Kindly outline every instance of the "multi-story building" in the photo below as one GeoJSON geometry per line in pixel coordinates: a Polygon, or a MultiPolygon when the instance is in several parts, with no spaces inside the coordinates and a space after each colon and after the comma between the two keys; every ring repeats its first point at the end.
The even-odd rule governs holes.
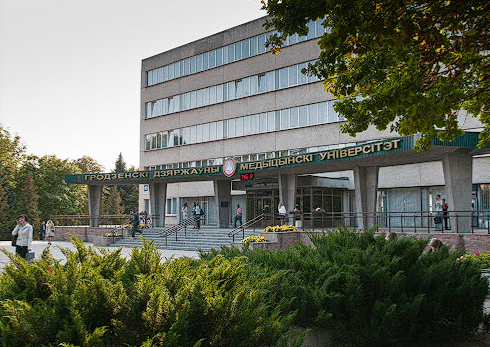
{"type": "MultiPolygon", "coordinates": [[[[407,147],[415,138],[397,138],[397,134],[370,129],[354,138],[340,132],[343,117],[334,111],[332,97],[317,78],[303,74],[302,69],[319,56],[318,38],[325,32],[320,20],[310,22],[308,36],[290,36],[280,54],[272,55],[264,46],[271,33],[263,29],[264,18],[258,19],[143,60],[141,74],[140,169],[163,177],[170,172],[165,184],[157,193],[161,200],[152,198],[151,182],[140,185],[140,209],[155,214],[156,209],[164,210],[166,225],[178,222],[182,205],[198,201],[205,210],[207,225],[230,226],[238,203],[243,207],[245,219],[249,219],[263,211],[276,212],[279,200],[283,200],[288,210],[297,209],[308,212],[318,207],[330,212],[355,211],[429,211],[436,193],[446,197],[453,209],[467,209],[473,200],[474,208],[489,209],[490,174],[487,169],[489,161],[485,156],[474,157],[487,152],[474,148],[474,137],[466,138],[467,144],[439,144],[428,153],[417,153],[407,147]],[[232,158],[230,174],[206,175],[222,166],[228,158],[232,158]],[[467,177],[456,182],[455,174],[467,177]],[[462,195],[458,192],[459,187],[466,192],[462,195]],[[200,169],[190,174],[193,168],[200,169]]],[[[469,116],[460,115],[464,129],[477,131],[481,124],[469,116]]]]}

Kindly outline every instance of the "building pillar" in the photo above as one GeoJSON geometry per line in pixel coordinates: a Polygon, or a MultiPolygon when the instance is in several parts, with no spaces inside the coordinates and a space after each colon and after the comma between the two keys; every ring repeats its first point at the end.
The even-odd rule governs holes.
{"type": "Polygon", "coordinates": [[[167,183],[153,183],[149,185],[150,201],[150,209],[149,213],[152,218],[152,223],[153,227],[165,227],[165,219],[166,199],[167,183]]]}
{"type": "Polygon", "coordinates": [[[278,182],[279,182],[279,198],[283,203],[286,208],[286,211],[290,211],[294,210],[296,203],[296,193],[297,175],[293,174],[280,174],[278,182]]]}
{"type": "Polygon", "coordinates": [[[230,227],[230,222],[231,194],[231,182],[228,180],[213,180],[214,192],[217,218],[218,228],[226,228],[230,227]]]}
{"type": "Polygon", "coordinates": [[[461,148],[452,153],[444,155],[442,161],[448,207],[448,211],[454,211],[458,215],[458,219],[453,213],[449,213],[451,226],[452,231],[467,232],[471,231],[471,219],[472,177],[472,169],[473,159],[471,153],[472,149],[461,148]]]}
{"type": "Polygon", "coordinates": [[[89,227],[99,227],[101,209],[102,195],[103,185],[87,185],[88,196],[88,200],[89,220],[89,227]]]}
{"type": "Polygon", "coordinates": [[[379,167],[361,167],[357,166],[353,169],[354,177],[355,194],[358,229],[365,230],[374,226],[376,222],[375,213],[376,213],[377,195],[378,179],[379,167]]]}

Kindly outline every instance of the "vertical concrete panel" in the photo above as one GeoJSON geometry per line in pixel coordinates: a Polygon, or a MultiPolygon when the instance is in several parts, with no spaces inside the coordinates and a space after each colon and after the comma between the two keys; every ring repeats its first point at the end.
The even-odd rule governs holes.
{"type": "Polygon", "coordinates": [[[459,229],[451,231],[467,232],[471,232],[471,205],[472,183],[473,159],[471,153],[472,149],[465,149],[461,148],[454,152],[444,156],[442,161],[443,165],[443,169],[446,188],[447,202],[449,206],[449,211],[454,211],[458,214],[459,218],[451,217],[451,227],[459,229]]]}
{"type": "Polygon", "coordinates": [[[214,192],[217,218],[218,228],[228,228],[230,225],[230,219],[231,197],[231,182],[227,180],[214,180],[214,192]]]}
{"type": "Polygon", "coordinates": [[[156,183],[149,185],[150,195],[150,206],[151,210],[150,213],[152,217],[153,221],[153,227],[165,227],[165,215],[166,201],[166,197],[167,183],[156,183]]]}
{"type": "Polygon", "coordinates": [[[88,195],[88,205],[90,221],[89,222],[90,227],[99,227],[101,208],[102,196],[102,192],[103,186],[101,185],[87,185],[88,195]]]}
{"type": "Polygon", "coordinates": [[[293,174],[280,174],[278,182],[279,182],[279,199],[283,202],[285,206],[287,211],[291,211],[295,208],[296,198],[296,188],[297,182],[296,178],[297,176],[293,174]]]}
{"type": "Polygon", "coordinates": [[[375,217],[377,198],[377,192],[379,169],[378,167],[362,167],[356,166],[353,171],[354,175],[355,196],[356,202],[356,211],[358,214],[358,229],[367,229],[375,225],[375,217]]]}

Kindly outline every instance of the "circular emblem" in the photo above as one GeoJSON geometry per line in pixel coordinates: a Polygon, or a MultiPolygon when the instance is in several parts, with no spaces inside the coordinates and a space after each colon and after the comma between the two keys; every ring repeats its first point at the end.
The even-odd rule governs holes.
{"type": "Polygon", "coordinates": [[[236,162],[233,158],[229,158],[225,160],[223,164],[223,172],[225,176],[230,177],[234,175],[236,171],[236,162]]]}

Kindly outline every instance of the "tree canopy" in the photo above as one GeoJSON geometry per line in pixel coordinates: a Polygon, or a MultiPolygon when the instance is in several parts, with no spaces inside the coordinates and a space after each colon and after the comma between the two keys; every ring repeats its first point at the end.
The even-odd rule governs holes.
{"type": "Polygon", "coordinates": [[[271,49],[277,52],[288,35],[297,34],[306,35],[308,31],[307,22],[325,17],[323,25],[327,30],[319,40],[320,54],[318,60],[309,66],[307,72],[323,79],[326,90],[336,97],[335,110],[344,115],[347,121],[342,127],[342,131],[354,136],[372,125],[381,130],[389,129],[403,135],[421,134],[417,145],[419,149],[430,149],[431,139],[451,140],[463,132],[458,121],[458,113],[468,113],[478,118],[482,124],[479,146],[490,144],[490,2],[479,0],[458,1],[446,0],[374,0],[324,0],[320,1],[302,0],[262,0],[263,9],[267,10],[269,16],[265,24],[265,28],[274,28],[279,32],[268,41],[271,49]]]}

